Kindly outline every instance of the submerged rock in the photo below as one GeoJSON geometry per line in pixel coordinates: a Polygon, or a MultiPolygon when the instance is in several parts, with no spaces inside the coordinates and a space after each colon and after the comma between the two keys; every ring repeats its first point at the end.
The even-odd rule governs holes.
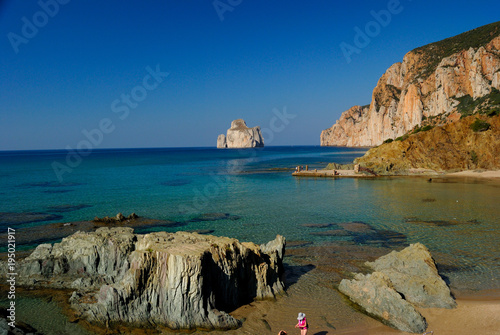
{"type": "Polygon", "coordinates": [[[86,208],[92,207],[92,205],[84,204],[72,205],[68,204],[65,204],[61,205],[49,206],[48,209],[49,211],[57,213],[62,213],[75,211],[86,208]]]}
{"type": "Polygon", "coordinates": [[[30,325],[18,320],[14,313],[15,327],[14,329],[9,323],[12,323],[12,319],[10,318],[11,314],[6,308],[0,306],[0,334],[11,335],[43,335],[34,328],[30,325]]]}
{"type": "Polygon", "coordinates": [[[93,220],[94,223],[120,223],[126,221],[138,219],[139,217],[137,214],[133,213],[126,217],[121,213],[119,213],[114,217],[109,217],[107,216],[102,218],[96,217],[93,220]]]}
{"type": "Polygon", "coordinates": [[[221,213],[216,212],[212,213],[207,213],[201,214],[188,221],[189,222],[198,222],[211,221],[228,220],[232,220],[232,221],[241,219],[239,218],[241,217],[237,215],[233,215],[229,213],[221,213]]]}
{"type": "Polygon", "coordinates": [[[0,212],[0,224],[11,225],[15,225],[19,224],[39,222],[52,221],[59,220],[63,218],[63,216],[55,214],[36,212],[17,213],[15,212],[0,212]]]}
{"type": "Polygon", "coordinates": [[[371,262],[365,264],[375,271],[371,274],[365,275],[357,274],[353,280],[342,279],[338,289],[370,314],[380,319],[389,325],[400,330],[417,333],[425,331],[426,327],[425,319],[416,311],[414,306],[427,308],[431,307],[454,308],[456,304],[447,285],[439,275],[434,261],[428,249],[420,243],[415,243],[399,252],[394,251],[371,262]]]}
{"type": "MultiPolygon", "coordinates": [[[[143,235],[134,234],[131,228],[110,228],[104,227],[90,233],[78,233],[63,239],[61,243],[39,245],[29,257],[18,263],[18,284],[22,286],[64,288],[76,289],[70,300],[72,307],[80,317],[101,326],[125,323],[135,326],[150,326],[161,325],[176,329],[227,329],[239,327],[240,321],[226,313],[255,299],[273,298],[284,292],[284,285],[281,278],[284,272],[282,262],[285,244],[285,238],[278,235],[276,239],[260,247],[252,243],[241,243],[235,239],[180,232],[174,233],[160,232],[143,235]]],[[[4,270],[6,263],[2,262],[0,270],[4,270]]]]}

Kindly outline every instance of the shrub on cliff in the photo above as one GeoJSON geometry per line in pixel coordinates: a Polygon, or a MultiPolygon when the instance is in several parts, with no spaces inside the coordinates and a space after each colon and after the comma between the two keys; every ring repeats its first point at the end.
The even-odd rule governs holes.
{"type": "Polygon", "coordinates": [[[491,125],[487,122],[476,118],[476,119],[470,126],[471,129],[475,132],[480,132],[485,131],[491,128],[491,125]]]}

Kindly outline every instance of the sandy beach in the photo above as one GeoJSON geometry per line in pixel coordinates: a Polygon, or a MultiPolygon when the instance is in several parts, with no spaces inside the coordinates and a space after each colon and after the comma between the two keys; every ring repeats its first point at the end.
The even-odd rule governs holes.
{"type": "MultiPolygon", "coordinates": [[[[234,312],[233,315],[247,319],[240,329],[223,332],[211,332],[218,335],[229,334],[277,334],[282,328],[290,334],[299,334],[298,330],[294,329],[295,319],[298,312],[305,312],[310,326],[308,334],[313,335],[332,335],[336,334],[363,335],[412,334],[393,329],[365,315],[351,307],[337,291],[321,287],[315,290],[316,295],[312,296],[307,294],[309,284],[299,281],[296,286],[292,286],[284,297],[280,297],[276,302],[258,302],[242,307],[234,312]]],[[[481,297],[481,292],[475,297],[457,298],[457,309],[445,309],[431,308],[418,310],[428,321],[427,332],[434,331],[433,335],[449,335],[472,334],[491,335],[500,334],[500,292],[489,293],[495,296],[481,297]]]]}
{"type": "Polygon", "coordinates": [[[486,171],[466,170],[468,171],[463,171],[459,172],[451,173],[446,174],[445,176],[454,177],[463,177],[484,178],[500,178],[500,170],[492,171],[486,171]]]}

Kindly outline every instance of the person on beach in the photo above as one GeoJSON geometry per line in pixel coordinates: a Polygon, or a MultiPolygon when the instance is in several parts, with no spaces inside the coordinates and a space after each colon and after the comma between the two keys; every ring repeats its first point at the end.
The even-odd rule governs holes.
{"type": "Polygon", "coordinates": [[[301,331],[301,335],[307,335],[308,327],[308,326],[305,313],[298,313],[298,319],[297,317],[298,322],[295,328],[299,328],[301,331]]]}

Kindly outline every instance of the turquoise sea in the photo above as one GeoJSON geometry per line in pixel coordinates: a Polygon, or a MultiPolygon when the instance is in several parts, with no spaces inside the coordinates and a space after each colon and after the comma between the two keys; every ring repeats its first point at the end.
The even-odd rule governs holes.
{"type": "MultiPolygon", "coordinates": [[[[427,177],[392,177],[372,179],[352,179],[298,178],[291,175],[296,165],[321,169],[330,162],[347,163],[364,154],[366,149],[308,146],[292,147],[270,147],[244,150],[205,148],[185,148],[96,150],[70,167],[67,151],[36,151],[0,152],[0,227],[3,235],[8,227],[15,228],[17,237],[35,227],[54,223],[90,220],[97,216],[135,213],[142,217],[175,222],[172,226],[150,227],[143,231],[209,230],[213,235],[229,236],[244,241],[263,243],[275,238],[276,234],[284,235],[288,241],[306,241],[311,246],[322,246],[337,240],[353,244],[400,249],[411,243],[420,242],[428,247],[437,260],[440,271],[455,289],[479,290],[500,288],[500,183],[473,179],[434,178],[430,183],[427,177]],[[372,233],[330,234],[331,227],[347,222],[362,222],[372,227],[372,233]],[[69,168],[59,177],[53,167],[65,165],[69,168]]],[[[30,243],[16,246],[20,250],[34,247],[30,243]]],[[[6,245],[4,241],[0,251],[5,253],[6,245]]]]}

